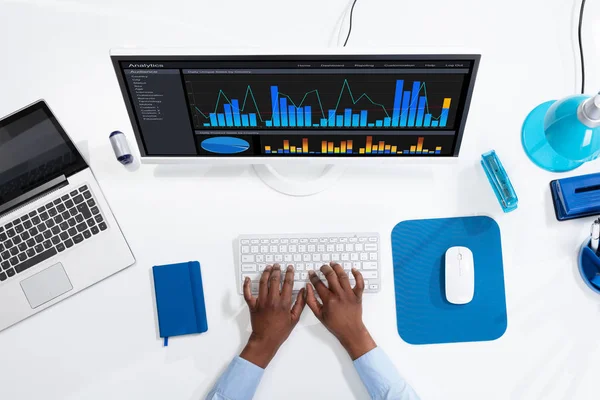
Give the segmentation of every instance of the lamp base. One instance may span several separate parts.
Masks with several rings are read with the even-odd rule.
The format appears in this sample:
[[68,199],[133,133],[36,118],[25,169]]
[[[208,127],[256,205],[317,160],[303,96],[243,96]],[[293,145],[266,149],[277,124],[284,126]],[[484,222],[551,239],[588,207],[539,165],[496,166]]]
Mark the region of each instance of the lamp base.
[[560,155],[551,147],[546,139],[544,128],[544,120],[547,110],[554,104],[556,100],[552,100],[543,103],[534,108],[529,114],[525,120],[522,129],[522,144],[525,152],[532,162],[541,168],[553,172],[564,172],[572,170],[582,165],[585,162],[578,162],[567,159]]

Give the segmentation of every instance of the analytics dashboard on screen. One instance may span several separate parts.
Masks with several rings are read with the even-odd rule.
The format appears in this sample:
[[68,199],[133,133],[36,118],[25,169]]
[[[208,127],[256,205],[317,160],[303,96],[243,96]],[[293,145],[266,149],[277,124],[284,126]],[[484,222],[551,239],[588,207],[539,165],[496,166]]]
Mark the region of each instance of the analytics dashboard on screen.
[[445,157],[458,155],[479,59],[479,55],[410,56],[360,55],[302,56],[157,56],[151,57],[113,56],[113,61],[142,155],[151,157]]

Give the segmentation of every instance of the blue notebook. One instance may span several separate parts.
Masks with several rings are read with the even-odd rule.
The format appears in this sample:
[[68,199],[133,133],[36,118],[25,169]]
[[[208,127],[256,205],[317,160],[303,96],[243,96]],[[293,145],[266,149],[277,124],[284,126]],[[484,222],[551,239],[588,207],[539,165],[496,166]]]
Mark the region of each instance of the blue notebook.
[[165,347],[168,343],[168,337],[189,334],[206,332],[208,330],[200,265],[198,261],[152,267],[153,272],[160,336],[164,339]]

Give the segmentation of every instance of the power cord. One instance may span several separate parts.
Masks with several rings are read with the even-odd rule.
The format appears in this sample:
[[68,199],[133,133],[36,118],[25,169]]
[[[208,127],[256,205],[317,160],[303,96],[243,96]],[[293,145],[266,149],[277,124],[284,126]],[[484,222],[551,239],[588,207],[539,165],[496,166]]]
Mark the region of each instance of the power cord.
[[[582,42],[582,24],[586,0],[582,0],[580,7],[578,27],[578,40],[580,57],[581,65],[581,94],[584,94],[585,88],[585,71],[584,56]],[[353,20],[350,20],[350,24],[351,22]]]
[[[354,0],[351,8],[350,15],[349,27],[348,31],[347,36],[343,45],[343,47],[346,47],[347,44],[351,34],[352,30],[353,14],[354,8],[357,2],[357,0]],[[583,0],[584,2],[586,1],[584,0]]]

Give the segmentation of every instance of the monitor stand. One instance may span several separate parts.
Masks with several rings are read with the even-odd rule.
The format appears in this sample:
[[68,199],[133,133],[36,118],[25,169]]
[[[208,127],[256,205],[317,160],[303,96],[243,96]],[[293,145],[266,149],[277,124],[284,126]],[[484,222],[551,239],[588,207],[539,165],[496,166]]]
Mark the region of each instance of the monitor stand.
[[257,164],[253,165],[254,169],[259,177],[263,182],[274,190],[286,195],[297,196],[309,196],[320,192],[333,186],[345,171],[345,167],[338,165],[310,165],[306,163],[291,163],[283,165],[278,165],[277,169],[271,165],[265,164]]

